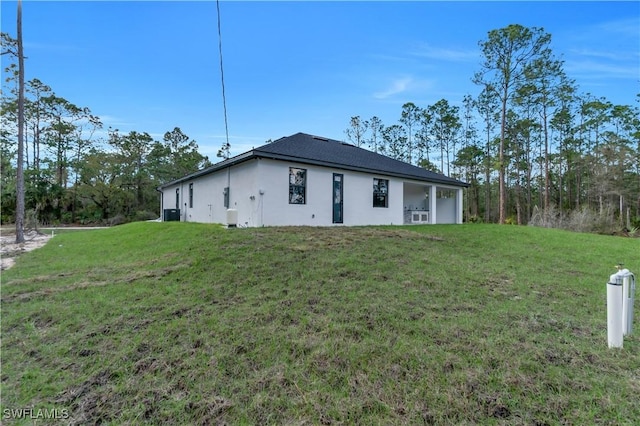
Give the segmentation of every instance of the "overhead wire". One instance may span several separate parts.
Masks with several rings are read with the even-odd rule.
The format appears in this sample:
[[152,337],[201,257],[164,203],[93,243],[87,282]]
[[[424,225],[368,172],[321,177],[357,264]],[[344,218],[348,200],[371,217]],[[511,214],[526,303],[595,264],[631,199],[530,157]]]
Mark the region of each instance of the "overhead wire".
[[216,0],[217,16],[218,41],[220,65],[221,80],[222,92],[223,106],[224,118],[225,129],[226,143],[224,146],[227,158],[230,145],[229,140],[228,121],[227,114],[226,97],[225,88],[224,71],[223,62],[222,47],[221,26],[220,1]]

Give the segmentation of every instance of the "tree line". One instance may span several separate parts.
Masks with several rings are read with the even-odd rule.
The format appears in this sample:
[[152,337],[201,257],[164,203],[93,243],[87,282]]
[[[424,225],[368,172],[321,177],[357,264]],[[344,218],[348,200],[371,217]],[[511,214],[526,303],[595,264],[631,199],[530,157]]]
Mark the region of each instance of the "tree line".
[[2,55],[9,58],[0,104],[1,116],[0,147],[1,223],[13,223],[16,219],[18,180],[18,130],[22,131],[24,140],[23,150],[25,225],[76,223],[114,223],[132,220],[154,219],[159,217],[157,186],[212,164],[207,158],[198,152],[198,145],[177,127],[166,132],[160,142],[145,132],[132,131],[123,135],[118,129],[107,128],[105,134],[101,120],[87,107],[78,106],[58,94],[48,85],[36,78],[24,82],[24,118],[22,126],[18,126],[19,110],[19,89],[16,40],[2,32]]
[[[402,107],[397,122],[386,126],[379,117],[352,116],[345,134],[350,143],[469,182],[465,197],[465,220],[525,224],[535,220],[545,225],[578,212],[591,220],[617,226],[640,227],[640,112],[637,106],[617,105],[589,93],[581,93],[550,48],[551,36],[540,28],[512,25],[488,32],[487,38],[478,42],[484,61],[472,78],[480,89],[478,96],[466,95],[457,106],[445,98],[424,107],[407,101]],[[1,101],[0,162],[1,205],[0,220],[4,223],[15,221],[19,165],[23,166],[26,215],[31,223],[106,223],[159,217],[156,186],[212,164],[198,152],[198,145],[177,127],[166,132],[160,142],[145,132],[132,131],[124,135],[116,129],[103,129],[102,121],[87,107],[78,106],[55,93],[52,88],[35,78],[24,83],[23,120],[19,126],[20,89],[16,40],[2,32],[2,55],[11,59],[6,69]],[[230,146],[224,145],[217,156],[228,158]],[[21,151],[18,142],[20,131],[25,143]]]
[[525,224],[532,222],[545,226],[554,226],[579,217],[590,224],[580,224],[584,230],[607,231],[615,227],[640,228],[640,111],[637,106],[617,105],[590,93],[581,93],[575,81],[565,72],[563,63],[550,49],[551,35],[540,28],[511,25],[489,32],[487,38],[479,42],[483,63],[472,79],[481,89],[477,98],[466,94],[458,107],[443,99],[422,108],[409,101],[402,106],[398,122],[385,126],[377,115],[368,119],[352,116],[345,134],[350,143],[465,181],[470,184],[465,197],[465,220]]

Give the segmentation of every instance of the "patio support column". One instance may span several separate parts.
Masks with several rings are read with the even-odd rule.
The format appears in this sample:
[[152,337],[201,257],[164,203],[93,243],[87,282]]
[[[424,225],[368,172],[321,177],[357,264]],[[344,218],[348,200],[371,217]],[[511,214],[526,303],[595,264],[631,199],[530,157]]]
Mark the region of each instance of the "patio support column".
[[456,191],[456,223],[458,224],[462,224],[463,222],[463,213],[464,209],[463,204],[463,189],[459,187]]
[[437,222],[436,218],[437,202],[436,186],[435,185],[431,185],[429,189],[429,218],[430,224],[436,224]]

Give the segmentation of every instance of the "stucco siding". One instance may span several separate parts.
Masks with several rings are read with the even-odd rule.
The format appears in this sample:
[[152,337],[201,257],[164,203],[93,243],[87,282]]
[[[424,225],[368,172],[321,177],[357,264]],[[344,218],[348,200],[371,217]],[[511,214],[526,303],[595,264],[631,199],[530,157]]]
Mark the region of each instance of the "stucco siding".
[[[403,223],[402,207],[403,199],[403,188],[402,181],[387,176],[353,172],[345,173],[344,186],[344,225],[388,225],[390,224],[399,225]],[[388,190],[388,203],[387,207],[373,207],[373,178],[382,179],[386,179],[389,181]]]
[[[331,224],[331,173],[321,168],[293,162],[286,162],[264,159],[260,161],[260,181],[264,188],[263,208],[264,225],[269,226],[297,225],[302,226],[325,226]],[[290,167],[306,169],[306,179],[305,204],[289,204],[289,171]]]
[[[255,158],[240,164],[163,188],[162,209],[175,209],[175,189],[180,188],[181,221],[227,224],[227,209],[224,205],[224,189],[230,184],[229,207],[237,210],[238,225],[251,227],[270,226],[323,226],[344,225],[348,226],[369,225],[403,225],[405,210],[427,207],[425,195],[431,185],[418,181],[409,181],[394,177],[329,167],[262,158]],[[305,204],[291,204],[289,200],[290,180],[289,167],[306,169]],[[437,223],[456,223],[456,199],[437,199]],[[342,174],[343,204],[342,224],[333,224],[334,174]],[[387,207],[373,207],[374,179],[388,179]],[[189,184],[193,184],[193,206],[189,205]]]
[[[253,160],[212,174],[203,176],[175,185],[169,186],[163,189],[162,209],[175,209],[175,192],[178,187],[180,191],[180,197],[181,221],[189,221],[207,223],[227,224],[227,208],[224,204],[224,190],[230,183],[229,208],[234,208],[238,210],[238,222],[244,225],[257,226],[251,209],[253,203],[249,195],[254,193],[256,177],[257,161]],[[189,201],[189,185],[193,183],[193,206]]]
[[453,224],[457,223],[456,204],[456,198],[439,198],[437,201],[437,224]]
[[[343,225],[396,224],[402,224],[402,182],[388,177],[318,166],[307,165],[294,162],[287,162],[261,159],[259,168],[260,185],[264,192],[261,197],[263,222],[265,226],[297,225],[302,226],[333,226],[333,173],[343,174]],[[306,195],[305,204],[289,204],[289,167],[306,169]],[[373,207],[373,177],[389,179],[389,205],[385,208]]]

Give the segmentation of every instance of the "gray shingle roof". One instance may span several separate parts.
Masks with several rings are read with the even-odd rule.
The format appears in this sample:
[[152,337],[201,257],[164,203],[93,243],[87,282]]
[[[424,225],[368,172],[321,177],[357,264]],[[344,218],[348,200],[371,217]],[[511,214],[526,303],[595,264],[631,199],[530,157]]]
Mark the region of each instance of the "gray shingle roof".
[[260,156],[320,165],[349,170],[353,170],[412,179],[459,186],[468,186],[467,184],[458,180],[400,161],[391,158],[353,145],[338,141],[302,133],[298,133],[291,136],[279,139],[271,143],[254,149],[255,153]]
[[467,188],[468,184],[441,174],[437,173],[360,148],[347,143],[302,133],[297,133],[291,136],[282,138],[216,164],[212,166],[179,179],[162,185],[159,189],[168,186],[196,178],[254,158],[262,157],[307,164],[319,165],[337,169],[359,171],[385,176],[390,176],[442,184]]

